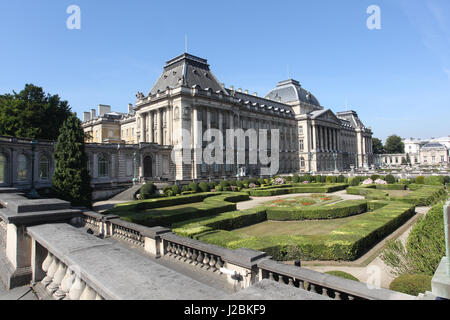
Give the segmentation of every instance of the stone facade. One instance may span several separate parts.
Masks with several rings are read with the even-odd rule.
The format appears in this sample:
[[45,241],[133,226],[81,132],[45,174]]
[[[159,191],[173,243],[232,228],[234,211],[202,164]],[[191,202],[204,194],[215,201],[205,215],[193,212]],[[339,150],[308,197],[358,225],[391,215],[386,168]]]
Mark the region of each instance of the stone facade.
[[[175,156],[179,156],[178,148],[186,131],[192,137],[190,145],[192,156],[192,163],[175,164],[173,180],[182,180],[229,177],[240,175],[260,176],[260,164],[249,164],[248,153],[257,152],[246,145],[246,164],[224,164],[207,165],[198,159],[207,144],[203,139],[205,131],[209,129],[222,130],[225,142],[227,129],[256,129],[280,129],[280,158],[279,173],[309,172],[313,173],[337,170],[348,170],[353,166],[366,169],[373,164],[372,147],[372,131],[364,126],[355,111],[348,111],[335,114],[330,109],[325,109],[311,93],[302,88],[298,81],[292,80],[283,81],[263,98],[234,87],[227,88],[218,82],[205,60],[188,54],[184,54],[167,62],[162,74],[148,94],[138,93],[136,105],[128,107],[128,114],[108,113],[92,119],[92,112],[87,114],[88,120],[83,123],[84,132],[94,132],[95,139],[87,142],[111,143],[104,134],[100,137],[95,132],[104,132],[114,126],[121,135],[120,140],[125,144],[148,143],[175,149]],[[150,178],[145,175],[146,170],[141,168],[145,178]],[[261,148],[259,139],[257,149]]]

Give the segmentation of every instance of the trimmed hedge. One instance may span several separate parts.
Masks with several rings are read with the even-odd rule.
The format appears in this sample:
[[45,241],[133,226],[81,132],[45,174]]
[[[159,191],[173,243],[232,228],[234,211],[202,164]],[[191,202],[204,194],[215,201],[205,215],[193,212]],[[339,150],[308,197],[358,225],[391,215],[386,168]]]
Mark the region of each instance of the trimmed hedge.
[[280,195],[288,194],[311,193],[330,193],[338,191],[343,190],[349,185],[345,184],[317,184],[319,185],[311,184],[306,185],[295,185],[294,187],[284,188],[268,188],[264,189],[262,188],[245,190],[250,196],[257,197],[264,197]]
[[417,296],[421,293],[424,293],[431,290],[431,286],[432,276],[417,274],[411,275],[404,275],[400,276],[392,281],[389,288],[391,290],[415,296]]
[[432,276],[435,272],[441,260],[445,255],[445,242],[444,221],[443,212],[444,202],[441,202],[433,207],[424,217],[415,224],[408,238],[406,247],[408,256],[416,272]]
[[221,229],[222,230],[232,230],[241,228],[265,221],[267,220],[266,211],[266,207],[258,207],[250,209],[239,211],[228,212],[217,215],[213,217],[191,220],[178,223],[173,226],[174,227],[173,232],[181,236],[196,238],[197,235],[207,232]]
[[187,194],[180,196],[170,197],[166,197],[154,199],[143,200],[125,203],[115,205],[113,209],[109,210],[108,213],[119,214],[123,211],[139,211],[148,209],[152,209],[185,204],[200,202],[209,197],[220,195],[220,193],[197,193],[193,194]]
[[359,280],[357,278],[350,274],[342,271],[327,271],[329,272],[325,272],[325,274],[329,274],[332,275],[349,280],[351,280],[359,282]]
[[286,235],[251,237],[246,237],[236,232],[221,230],[198,235],[198,239],[202,241],[232,249],[247,248],[265,252],[270,256],[279,261],[304,260],[342,260],[351,261],[357,259],[379,241],[392,232],[415,214],[415,207],[406,203],[391,201],[385,201],[383,207],[360,216],[327,235],[306,236],[302,235]]
[[267,208],[267,220],[285,221],[306,220],[310,220],[333,219],[346,217],[362,213],[368,211],[367,200],[347,200],[335,204],[318,206],[310,206],[289,208],[271,207]]
[[[159,202],[140,202],[135,207],[146,207],[142,210],[128,211],[122,209],[118,211],[110,211],[120,216],[122,220],[138,224],[149,227],[158,226],[162,226],[171,227],[174,223],[193,219],[201,217],[205,217],[236,210],[236,206],[235,202],[249,200],[249,196],[244,193],[234,193],[216,194],[212,193],[208,198],[205,194],[201,195],[181,196],[170,198],[165,198],[159,199]],[[204,201],[196,206],[180,207],[181,208],[172,207],[177,205],[201,202],[200,198]],[[168,204],[167,199],[175,204]],[[148,210],[148,206],[154,207]],[[180,197],[182,201],[177,201]],[[162,207],[163,203],[167,204]]]

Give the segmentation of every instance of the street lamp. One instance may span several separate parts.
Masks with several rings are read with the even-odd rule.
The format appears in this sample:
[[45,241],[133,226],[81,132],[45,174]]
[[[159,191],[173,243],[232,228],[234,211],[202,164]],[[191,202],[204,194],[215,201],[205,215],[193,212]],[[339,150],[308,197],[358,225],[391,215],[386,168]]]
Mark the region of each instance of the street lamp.
[[337,153],[333,153],[333,157],[335,166],[335,173],[338,173],[339,172],[337,168],[337,159],[338,155]]
[[34,179],[34,170],[35,164],[34,166],[35,160],[35,148],[37,144],[37,142],[36,140],[32,140],[31,144],[32,152],[31,169],[32,167],[31,186],[31,190],[28,195],[31,199],[37,199],[41,197],[39,195],[35,188]]

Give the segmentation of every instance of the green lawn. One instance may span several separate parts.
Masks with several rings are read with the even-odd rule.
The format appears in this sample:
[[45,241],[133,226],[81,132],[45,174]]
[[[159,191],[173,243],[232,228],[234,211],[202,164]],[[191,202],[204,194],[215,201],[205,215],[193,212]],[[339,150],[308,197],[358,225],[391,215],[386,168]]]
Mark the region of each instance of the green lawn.
[[314,220],[292,221],[267,221],[247,227],[234,230],[236,232],[245,236],[250,236],[254,237],[270,235],[326,235],[350,222],[359,218],[359,216],[363,216],[368,213],[357,216],[353,216],[344,218],[327,220]]

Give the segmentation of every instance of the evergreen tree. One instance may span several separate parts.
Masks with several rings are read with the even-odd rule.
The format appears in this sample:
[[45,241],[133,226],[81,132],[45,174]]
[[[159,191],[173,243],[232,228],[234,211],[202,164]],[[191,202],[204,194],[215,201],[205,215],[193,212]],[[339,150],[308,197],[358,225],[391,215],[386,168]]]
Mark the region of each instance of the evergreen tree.
[[61,199],[69,201],[75,206],[85,206],[90,207],[92,200],[92,189],[90,183],[90,176],[87,169],[87,156],[85,152],[84,138],[85,136],[81,126],[81,122],[77,117],[75,113],[69,117],[64,123],[60,131],[54,154],[56,164],[56,168],[53,177],[53,189]]

